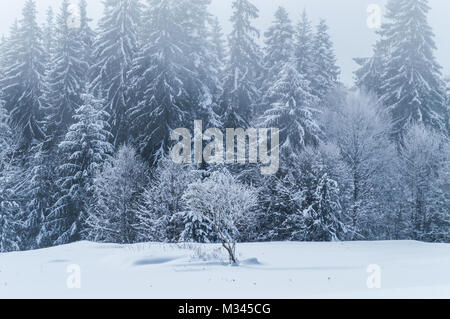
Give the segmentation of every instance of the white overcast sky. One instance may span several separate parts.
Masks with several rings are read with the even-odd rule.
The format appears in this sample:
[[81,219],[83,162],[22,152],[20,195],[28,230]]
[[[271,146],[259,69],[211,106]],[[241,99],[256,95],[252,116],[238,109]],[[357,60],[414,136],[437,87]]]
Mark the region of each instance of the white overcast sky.
[[[368,56],[376,39],[373,29],[369,28],[366,23],[368,16],[367,9],[370,4],[378,4],[383,8],[387,0],[253,0],[254,4],[260,9],[260,17],[255,23],[263,32],[272,20],[274,12],[278,6],[283,6],[288,10],[292,21],[296,21],[305,7],[314,23],[320,18],[326,19],[330,27],[330,33],[334,42],[338,63],[342,70],[341,80],[347,84],[353,84],[353,72],[356,66],[352,59],[356,57]],[[449,30],[450,0],[428,0],[432,9],[430,14],[429,21],[435,32],[438,50],[436,55],[440,64],[444,66],[444,74],[450,74],[450,34]],[[8,33],[9,28],[16,18],[20,18],[22,7],[26,0],[2,0],[0,15],[0,34]],[[219,17],[226,33],[230,31],[231,0],[212,0],[211,12]],[[60,4],[60,0],[36,0],[41,20],[48,6],[53,6],[56,10]],[[88,3],[90,16],[96,19],[102,14],[102,0],[89,0]],[[71,0],[75,3],[79,1]]]

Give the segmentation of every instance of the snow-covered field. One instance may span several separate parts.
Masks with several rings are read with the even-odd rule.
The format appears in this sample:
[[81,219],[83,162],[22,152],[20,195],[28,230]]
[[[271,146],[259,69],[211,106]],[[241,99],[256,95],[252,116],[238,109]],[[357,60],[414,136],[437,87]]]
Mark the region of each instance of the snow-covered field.
[[[450,298],[450,245],[402,241],[397,242],[289,243],[272,243],[242,244],[238,246],[241,264],[237,266],[226,265],[226,257],[217,246],[209,245],[188,246],[184,245],[143,244],[125,246],[84,242],[53,248],[34,251],[0,254],[0,298],[256,298]],[[380,279],[381,288],[369,289],[367,283],[369,275],[377,283],[376,278]],[[70,288],[80,283],[80,288]]]

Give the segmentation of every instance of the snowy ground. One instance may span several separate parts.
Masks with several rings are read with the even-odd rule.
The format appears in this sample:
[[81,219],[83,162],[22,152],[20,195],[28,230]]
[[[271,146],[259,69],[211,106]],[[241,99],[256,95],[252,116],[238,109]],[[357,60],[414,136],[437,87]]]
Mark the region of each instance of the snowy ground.
[[[179,245],[145,244],[125,246],[82,242],[70,245],[34,251],[0,254],[0,298],[256,298],[450,298],[450,245],[404,241],[400,242],[307,243],[277,243],[243,244],[238,246],[241,266],[233,267],[223,262],[224,256],[217,247],[209,245],[191,247]],[[381,270],[381,289],[368,289],[367,280],[370,275],[367,271],[368,265],[378,265]],[[76,283],[80,279],[81,289],[68,289],[67,281]],[[79,277],[77,271],[79,265]]]

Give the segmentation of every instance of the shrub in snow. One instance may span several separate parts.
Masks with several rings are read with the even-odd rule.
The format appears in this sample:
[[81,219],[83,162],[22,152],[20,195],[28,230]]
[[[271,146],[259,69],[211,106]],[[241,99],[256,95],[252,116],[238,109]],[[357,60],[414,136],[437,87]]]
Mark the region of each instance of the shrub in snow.
[[248,215],[257,202],[257,195],[254,189],[238,182],[226,169],[212,173],[210,177],[202,181],[195,182],[189,185],[183,196],[183,199],[188,209],[201,213],[204,219],[208,221],[212,226],[222,245],[227,250],[231,263],[237,263],[236,252],[236,242],[239,234],[237,223]]

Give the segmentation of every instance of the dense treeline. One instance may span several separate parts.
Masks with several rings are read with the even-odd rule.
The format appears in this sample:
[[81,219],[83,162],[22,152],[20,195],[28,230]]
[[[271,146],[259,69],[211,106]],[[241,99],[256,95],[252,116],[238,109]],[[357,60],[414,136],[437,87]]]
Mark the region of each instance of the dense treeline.
[[[427,22],[427,0],[391,0],[372,57],[354,59],[361,66],[355,74],[356,86],[348,90],[339,81],[339,72],[327,24],[323,19],[315,27],[304,11],[290,17],[281,6],[277,11],[260,47],[260,32],[253,25],[259,10],[248,0],[232,0],[232,31],[226,41],[217,19],[208,12],[209,0],[105,0],[103,16],[94,30],[88,13],[86,0],[80,0],[76,17],[68,0],[62,0],[56,14],[49,8],[44,26],[38,25],[35,0],[27,0],[21,17],[0,44],[0,251],[40,248],[83,240],[125,243],[144,241],[183,242],[222,242],[233,258],[236,241],[261,241],[292,240],[307,241],[408,239],[450,242],[450,196],[449,87],[434,56],[434,36]],[[257,165],[183,165],[173,163],[167,155],[173,143],[170,138],[171,130],[181,127],[193,129],[193,120],[202,120],[204,127],[226,128],[275,127],[280,129],[280,168],[276,175],[262,176]]]

